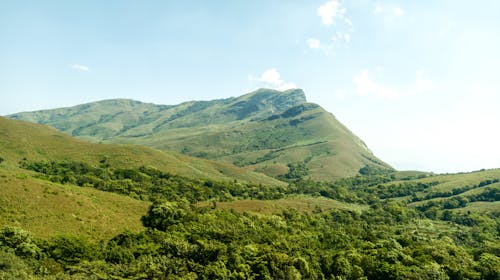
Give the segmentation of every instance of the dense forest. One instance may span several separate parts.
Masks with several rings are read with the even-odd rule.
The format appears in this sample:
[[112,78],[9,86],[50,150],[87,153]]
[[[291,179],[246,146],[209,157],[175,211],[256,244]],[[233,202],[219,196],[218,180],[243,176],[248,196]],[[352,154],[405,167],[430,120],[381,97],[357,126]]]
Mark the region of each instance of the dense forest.
[[[285,279],[500,279],[500,220],[497,211],[488,215],[465,212],[450,211],[472,201],[499,201],[498,190],[493,188],[464,198],[454,204],[453,192],[438,195],[444,199],[413,207],[406,205],[419,200],[416,193],[437,184],[437,182],[421,183],[405,178],[397,183],[398,192],[393,192],[394,174],[382,174],[362,175],[330,183],[305,180],[291,176],[287,187],[278,187],[191,179],[162,172],[150,167],[128,169],[112,168],[104,157],[99,166],[74,161],[20,161],[21,168],[35,171],[33,176],[63,184],[70,184],[118,193],[153,202],[148,212],[141,220],[146,229],[141,232],[124,232],[109,240],[91,241],[81,236],[61,235],[46,240],[36,238],[29,232],[17,227],[7,226],[0,230],[0,279]],[[217,209],[217,202],[242,199],[273,199],[297,195],[320,196],[368,206],[363,210],[317,209],[311,212],[287,209],[268,215]],[[199,206],[199,201],[213,201],[209,206]],[[482,188],[499,180],[480,182]],[[396,198],[411,197],[405,201]]]

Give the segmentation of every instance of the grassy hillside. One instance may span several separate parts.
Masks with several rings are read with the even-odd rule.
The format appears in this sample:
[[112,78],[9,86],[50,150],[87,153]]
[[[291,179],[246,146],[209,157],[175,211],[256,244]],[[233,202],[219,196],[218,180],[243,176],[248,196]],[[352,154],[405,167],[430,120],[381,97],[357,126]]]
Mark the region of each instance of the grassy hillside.
[[[500,215],[500,206],[498,202],[500,199],[500,169],[491,169],[472,172],[468,173],[448,174],[439,174],[441,175],[410,172],[397,172],[391,175],[387,182],[362,186],[358,186],[367,192],[375,194],[383,199],[392,199],[403,202],[408,203],[409,206],[418,208],[423,211],[428,215],[440,216],[442,212],[447,210],[458,213],[475,212],[495,212]],[[409,174],[409,178],[404,176]]]
[[256,173],[244,168],[239,168],[230,164],[191,157],[173,152],[160,151],[145,147],[133,145],[118,145],[94,144],[75,139],[48,126],[13,120],[0,117],[0,156],[5,159],[4,166],[16,169],[21,158],[27,158],[31,160],[73,160],[96,164],[104,158],[108,160],[110,164],[120,167],[135,167],[143,165],[151,166],[164,171],[192,178],[208,178],[216,180],[231,181],[235,180],[246,181],[271,185],[283,183],[259,173]]
[[189,102],[174,106],[155,105],[128,100],[109,100],[60,109],[15,114],[8,117],[34,122],[48,124],[69,134],[87,140],[114,143],[140,144],[166,151],[176,151],[187,155],[216,160],[255,170],[274,177],[285,176],[290,172],[289,164],[300,164],[304,166],[304,175],[315,180],[329,180],[358,174],[359,169],[367,165],[375,168],[386,169],[391,168],[374,156],[363,142],[337,120],[334,116],[315,104],[308,103],[302,90],[277,91],[263,89],[235,98],[209,101]]
[[68,234],[79,235],[94,240],[108,239],[126,230],[139,231],[143,229],[140,219],[147,211],[149,203],[132,199],[124,196],[92,189],[66,185],[60,185],[34,178],[23,172],[6,171],[0,164],[0,227],[7,225],[16,226],[29,230],[36,236],[45,238],[61,234]]
[[[335,209],[346,210],[360,212],[369,207],[365,205],[351,204],[335,200],[322,197],[298,196],[275,200],[238,200],[226,202],[219,202],[215,203],[215,209],[233,209],[239,212],[249,212],[270,215],[280,213],[286,209],[292,209],[305,212],[323,212]],[[203,203],[199,203],[198,206],[203,207],[214,207],[213,203],[205,202]]]
[[100,161],[104,159],[110,164],[116,167],[131,168],[143,165],[152,166],[169,173],[180,174],[189,178],[205,178],[232,182],[235,179],[271,185],[283,185],[283,183],[264,175],[230,165],[168,152],[163,152],[140,146],[124,145],[94,144],[75,139],[48,126],[0,118],[0,226],[7,225],[19,226],[32,232],[38,237],[47,237],[59,234],[76,234],[96,240],[110,238],[126,230],[137,231],[143,229],[139,218],[146,213],[149,203],[113,193],[99,191],[92,188],[84,188],[71,185],[62,185],[35,178],[35,173],[18,167],[20,160],[26,158],[32,161],[79,161],[98,166]]
[[[500,205],[498,204],[500,189],[500,169],[487,170],[461,174],[441,175],[424,179],[416,180],[419,182],[437,182],[439,183],[423,191],[416,193],[415,197],[409,205],[419,207],[417,206],[432,205],[429,203],[440,204],[445,204],[444,208],[454,211],[462,211],[485,212],[495,211],[500,213]],[[488,201],[474,201],[483,194],[496,192],[497,196],[493,195]]]

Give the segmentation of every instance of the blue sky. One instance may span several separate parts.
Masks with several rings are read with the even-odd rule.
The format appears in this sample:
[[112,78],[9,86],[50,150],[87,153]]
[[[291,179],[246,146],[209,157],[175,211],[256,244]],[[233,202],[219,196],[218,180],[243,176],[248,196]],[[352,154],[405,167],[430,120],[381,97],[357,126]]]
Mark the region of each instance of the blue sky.
[[189,100],[206,100],[240,95],[261,87],[283,88],[303,87],[309,101],[322,105],[365,141],[375,154],[398,169],[415,169],[439,172],[469,171],[484,168],[500,167],[500,81],[498,73],[500,51],[500,1],[493,0],[467,1],[371,1],[367,0],[335,1],[279,1],[273,0],[223,1],[30,1],[2,1],[0,7],[0,115],[24,111],[61,107],[110,98],[128,98],[162,104],[175,104]]

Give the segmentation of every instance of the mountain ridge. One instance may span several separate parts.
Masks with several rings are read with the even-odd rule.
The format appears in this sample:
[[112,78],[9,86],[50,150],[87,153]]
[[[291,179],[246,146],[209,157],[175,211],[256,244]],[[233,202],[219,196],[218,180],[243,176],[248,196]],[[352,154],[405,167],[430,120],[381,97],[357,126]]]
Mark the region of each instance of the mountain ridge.
[[242,167],[248,167],[256,171],[275,177],[282,177],[289,173],[291,164],[304,164],[308,177],[317,180],[331,180],[336,178],[355,175],[364,165],[380,169],[393,169],[388,165],[374,156],[365,144],[330,113],[317,104],[308,103],[304,92],[300,89],[281,91],[266,89],[260,89],[240,96],[206,101],[190,101],[175,105],[160,105],[125,99],[111,99],[78,105],[72,107],[21,113],[9,115],[10,118],[50,125],[68,134],[88,141],[110,143],[138,144],[162,150],[173,150],[187,155],[222,161]]

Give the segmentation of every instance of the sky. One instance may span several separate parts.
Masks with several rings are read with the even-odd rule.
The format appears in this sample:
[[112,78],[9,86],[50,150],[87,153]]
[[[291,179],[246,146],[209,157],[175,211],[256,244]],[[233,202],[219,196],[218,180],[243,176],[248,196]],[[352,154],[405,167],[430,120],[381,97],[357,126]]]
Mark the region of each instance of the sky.
[[378,157],[400,170],[419,170],[437,172],[463,172],[489,168],[500,168],[500,44],[500,0],[463,1],[457,0],[390,1],[352,0],[317,0],[177,1],[96,1],[2,0],[0,6],[0,116],[18,112],[71,106],[87,102],[115,98],[127,98],[160,104],[176,104],[190,100],[207,100],[238,96],[262,87],[284,90],[297,87],[304,90],[308,100],[322,106],[359,136]]

